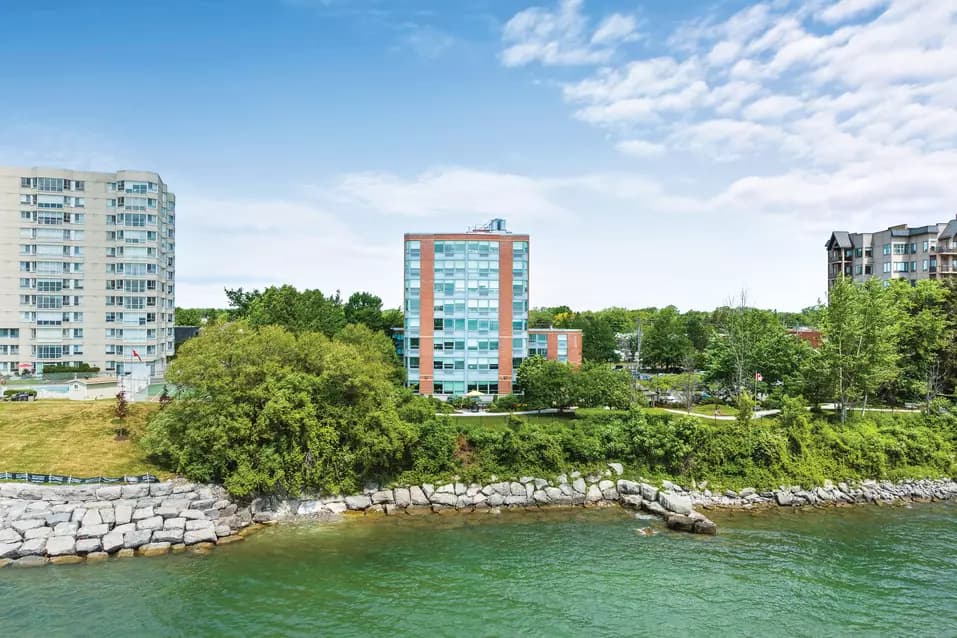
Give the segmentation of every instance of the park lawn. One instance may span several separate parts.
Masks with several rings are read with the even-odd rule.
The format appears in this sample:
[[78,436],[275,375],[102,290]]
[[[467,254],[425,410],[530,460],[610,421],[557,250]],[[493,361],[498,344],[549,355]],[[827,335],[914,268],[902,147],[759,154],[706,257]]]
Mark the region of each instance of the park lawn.
[[[710,404],[693,405],[691,411],[697,414],[712,416],[714,415],[715,405]],[[719,416],[735,416],[737,413],[735,408],[727,405],[719,404],[717,406]]]
[[127,421],[128,439],[120,441],[115,439],[114,401],[77,401],[48,399],[29,402],[0,402],[0,471],[62,474],[82,477],[97,476],[119,477],[128,474],[153,473],[164,477],[170,475],[147,461],[144,453],[137,442],[145,429],[147,417],[159,407],[156,403],[131,404]]

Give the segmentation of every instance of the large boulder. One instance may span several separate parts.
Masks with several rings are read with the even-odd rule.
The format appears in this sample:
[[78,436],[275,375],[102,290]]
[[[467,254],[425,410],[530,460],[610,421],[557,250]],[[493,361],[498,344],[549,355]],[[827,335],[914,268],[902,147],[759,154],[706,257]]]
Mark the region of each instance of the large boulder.
[[214,528],[215,526],[214,522],[209,520],[187,520],[185,526],[185,530],[190,531],[210,529]]
[[73,536],[54,536],[47,539],[46,546],[46,551],[49,556],[71,555],[75,553],[75,540]]
[[32,518],[28,519],[15,520],[10,524],[13,529],[21,534],[22,534],[28,530],[41,527],[45,525],[45,519],[36,519]]
[[713,535],[717,534],[717,528],[715,523],[710,520],[705,518],[706,519],[700,519],[695,521],[693,529],[694,533],[700,534]]
[[432,504],[436,505],[455,506],[459,498],[453,493],[441,492],[437,491],[432,495],[431,500]]
[[152,530],[164,528],[164,519],[160,516],[154,516],[149,518],[140,520],[136,523],[137,529],[146,530]]
[[76,542],[76,553],[81,554],[87,554],[101,550],[102,544],[100,538],[87,538],[85,539],[81,539]]
[[397,507],[401,508],[405,508],[412,504],[410,489],[401,487],[394,490],[394,502]]
[[696,520],[688,516],[680,514],[672,514],[666,518],[666,524],[668,528],[676,531],[693,532]]
[[411,503],[412,505],[425,506],[430,504],[429,500],[422,488],[418,486],[412,486],[409,491]]
[[102,524],[103,522],[99,509],[88,509],[85,514],[81,522],[82,527],[98,525]]
[[77,533],[77,538],[84,539],[95,538],[99,538],[106,534],[109,530],[109,526],[105,524],[94,525],[84,526],[79,529]]
[[[20,542],[22,539],[21,535],[16,531],[10,528],[2,528],[0,531],[0,543],[7,543]],[[37,529],[43,529],[42,527]]]
[[642,498],[647,501],[657,501],[658,489],[646,483],[641,483],[639,487]]
[[775,498],[779,506],[789,506],[793,504],[794,498],[790,491],[782,490],[775,492]]
[[170,528],[168,529],[157,530],[153,532],[152,541],[155,542],[160,542],[179,543],[183,541],[184,535],[184,530],[181,528]]
[[[47,542],[46,538],[36,538],[26,541],[21,545],[18,551],[18,556],[22,557],[34,555],[39,556],[44,554]],[[0,555],[2,555],[2,551],[0,551]]]
[[14,558],[18,556],[18,551],[20,550],[22,543],[18,542],[13,542],[11,543],[0,543],[0,558]]
[[640,508],[643,501],[640,495],[633,494],[624,494],[620,496],[620,500],[621,504],[628,507],[632,507],[636,509]]
[[129,524],[132,520],[133,508],[129,505],[121,505],[117,504],[114,511],[115,515],[115,524],[118,525]]
[[135,522],[146,519],[151,518],[155,515],[153,506],[137,508],[133,511],[131,520]]
[[586,486],[585,480],[579,477],[574,480],[571,485],[573,490],[579,494],[585,495],[587,487]]
[[125,485],[121,487],[121,496],[125,499],[136,499],[150,496],[149,495],[150,484],[134,484],[132,485]]
[[187,545],[191,545],[202,542],[216,542],[217,536],[214,527],[187,531],[183,534],[183,543]]
[[124,533],[114,530],[104,536],[101,540],[102,549],[104,552],[111,553],[116,551],[122,548],[124,543]]
[[150,542],[152,534],[152,530],[137,530],[124,534],[124,548],[129,549],[135,549]]
[[596,503],[602,500],[603,496],[601,491],[597,485],[592,485],[588,487],[585,499],[585,502],[590,504],[592,503]]
[[372,505],[372,501],[370,497],[366,495],[354,495],[345,497],[345,502],[349,510],[364,510]]
[[392,490],[382,490],[375,492],[371,495],[372,503],[375,504],[381,504],[390,503],[394,504],[394,496]]
[[682,515],[689,515],[692,511],[692,503],[690,498],[684,495],[671,492],[659,492],[658,497],[659,503],[667,510],[674,513]]

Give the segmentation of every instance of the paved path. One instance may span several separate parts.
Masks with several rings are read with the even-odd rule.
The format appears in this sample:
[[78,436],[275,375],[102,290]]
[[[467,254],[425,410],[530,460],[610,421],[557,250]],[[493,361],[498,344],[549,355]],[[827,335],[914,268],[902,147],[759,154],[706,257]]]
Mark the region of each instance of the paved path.
[[[734,421],[738,417],[731,415],[717,415],[717,416],[681,410],[665,408],[661,408],[667,412],[680,415],[696,416],[702,418],[713,420],[726,421]],[[779,413],[781,410],[758,410],[753,413],[753,418],[760,418],[773,415]]]

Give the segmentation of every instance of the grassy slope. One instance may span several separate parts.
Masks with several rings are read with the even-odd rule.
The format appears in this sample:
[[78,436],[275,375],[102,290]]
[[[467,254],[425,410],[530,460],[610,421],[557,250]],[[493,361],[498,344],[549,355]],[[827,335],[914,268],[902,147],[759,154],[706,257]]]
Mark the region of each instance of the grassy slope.
[[165,474],[148,462],[136,439],[144,430],[148,414],[159,408],[155,403],[130,405],[130,416],[126,419],[131,438],[123,441],[116,441],[112,401],[93,401],[42,400],[33,402],[0,402],[0,471],[21,471],[82,476],[117,476],[146,473]]

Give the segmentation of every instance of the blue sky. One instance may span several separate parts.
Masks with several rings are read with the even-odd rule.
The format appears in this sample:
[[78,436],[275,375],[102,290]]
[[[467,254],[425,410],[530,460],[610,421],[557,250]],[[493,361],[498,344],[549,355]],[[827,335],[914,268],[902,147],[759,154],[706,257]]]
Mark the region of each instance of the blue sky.
[[178,196],[178,305],[224,305],[223,286],[257,287],[284,282],[327,290],[371,290],[393,306],[401,302],[401,233],[408,231],[456,231],[498,215],[532,238],[532,304],[589,308],[675,304],[682,308],[713,308],[744,288],[757,305],[794,310],[818,301],[825,289],[824,242],[831,229],[876,230],[898,222],[917,224],[945,221],[957,212],[957,2],[950,0],[772,0],[766,3],[575,0],[528,1],[272,0],[68,3],[37,0],[27,3],[0,2],[0,22],[9,26],[0,40],[0,163],[108,170],[139,168],[158,171]]

